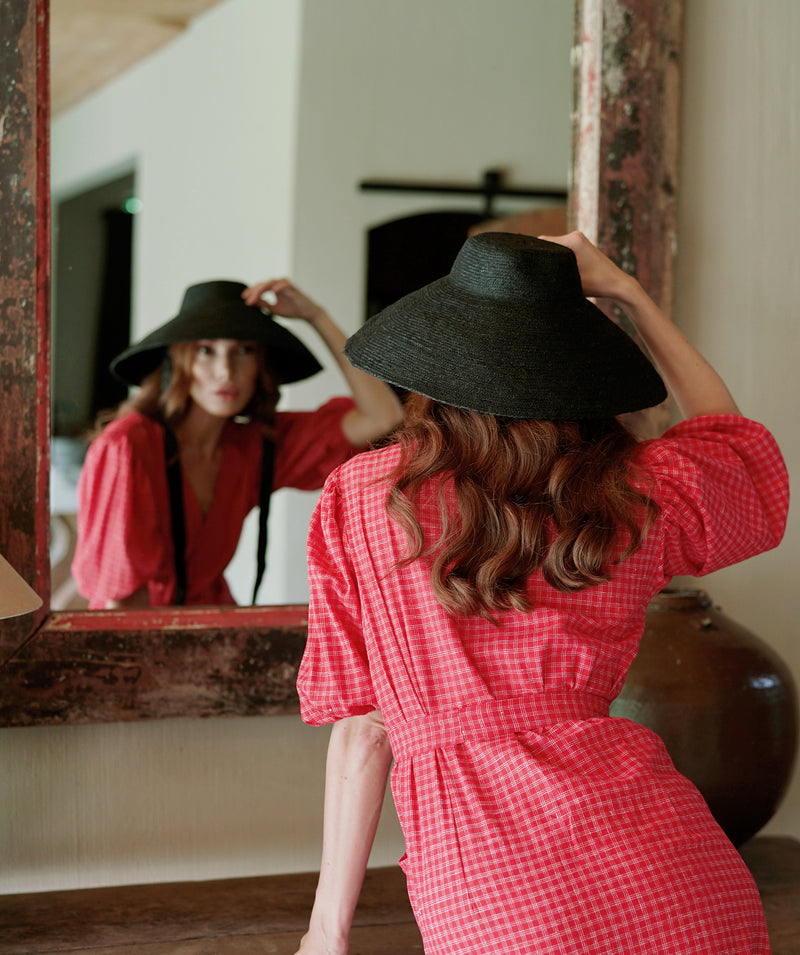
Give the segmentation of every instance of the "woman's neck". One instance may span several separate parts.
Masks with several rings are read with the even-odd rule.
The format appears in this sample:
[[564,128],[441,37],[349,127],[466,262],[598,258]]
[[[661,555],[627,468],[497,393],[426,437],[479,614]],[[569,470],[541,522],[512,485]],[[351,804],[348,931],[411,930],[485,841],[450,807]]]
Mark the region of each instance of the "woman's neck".
[[174,428],[179,447],[182,452],[187,452],[199,458],[212,459],[220,447],[222,435],[228,420],[209,414],[192,401],[187,412],[181,423]]

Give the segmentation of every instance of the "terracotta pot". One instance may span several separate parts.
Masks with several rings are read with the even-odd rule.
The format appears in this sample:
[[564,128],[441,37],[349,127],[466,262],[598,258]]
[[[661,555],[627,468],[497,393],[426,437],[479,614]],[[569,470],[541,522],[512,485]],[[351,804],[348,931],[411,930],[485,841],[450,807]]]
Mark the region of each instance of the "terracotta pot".
[[713,607],[708,594],[699,590],[665,590],[655,597],[648,608],[643,640],[620,695],[612,705],[611,714],[628,718],[659,733],[678,770],[694,782],[706,800],[714,816],[733,843],[738,846],[761,829],[774,814],[788,786],[798,742],[798,702],[794,680],[784,661],[763,641]]

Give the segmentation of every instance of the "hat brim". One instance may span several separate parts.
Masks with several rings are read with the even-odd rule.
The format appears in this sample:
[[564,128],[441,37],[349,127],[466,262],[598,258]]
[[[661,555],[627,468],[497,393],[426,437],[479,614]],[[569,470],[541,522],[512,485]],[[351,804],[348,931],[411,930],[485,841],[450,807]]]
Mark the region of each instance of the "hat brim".
[[517,297],[506,302],[465,291],[446,276],[408,295],[376,315],[348,340],[344,352],[353,365],[398,387],[456,407],[507,417],[546,420],[574,420],[606,418],[656,405],[666,398],[667,391],[655,368],[629,335],[588,300],[578,295],[559,316],[558,321],[531,322],[532,306]]
[[287,384],[306,379],[321,370],[321,364],[301,340],[273,318],[271,314],[257,307],[234,303],[217,304],[212,308],[202,308],[185,311],[149,334],[139,342],[129,347],[112,361],[110,367],[112,374],[126,384],[136,386],[159,367],[169,346],[175,343],[224,338],[240,341],[254,341],[266,349],[271,367],[280,383]]

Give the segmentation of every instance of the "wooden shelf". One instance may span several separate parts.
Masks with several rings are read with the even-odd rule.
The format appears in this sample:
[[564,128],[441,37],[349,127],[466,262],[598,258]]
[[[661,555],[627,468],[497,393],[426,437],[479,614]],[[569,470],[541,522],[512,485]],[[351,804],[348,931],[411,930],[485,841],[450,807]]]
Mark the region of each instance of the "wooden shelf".
[[[0,896],[0,955],[43,955],[47,953],[81,953],[85,955],[266,955],[293,955],[305,928],[316,885],[316,874],[305,873],[251,878],[129,886]],[[800,954],[800,842],[790,838],[762,837],[750,841],[740,850],[762,893],[774,955]],[[410,955],[424,951],[406,894],[404,875],[397,866],[368,870],[352,932],[351,955]]]

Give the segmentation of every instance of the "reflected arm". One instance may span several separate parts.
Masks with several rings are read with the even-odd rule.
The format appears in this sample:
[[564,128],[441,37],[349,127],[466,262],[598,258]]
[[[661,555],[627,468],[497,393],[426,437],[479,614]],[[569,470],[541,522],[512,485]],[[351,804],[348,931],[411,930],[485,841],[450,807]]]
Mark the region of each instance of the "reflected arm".
[[324,309],[319,307],[313,318],[308,320],[318,332],[336,361],[350,388],[356,407],[344,416],[342,428],[349,442],[356,447],[366,445],[388,433],[401,423],[403,411],[399,399],[388,385],[376,378],[352,366],[343,351],[347,338]]
[[[353,397],[356,407],[347,413],[342,420],[342,428],[347,439],[354,447],[361,447],[383,436],[399,425],[402,419],[402,405],[392,389],[383,382],[353,367],[344,355],[346,336],[324,308],[309,298],[287,279],[283,278],[259,283],[245,290],[243,297],[247,304],[266,306],[275,314],[284,317],[304,319],[317,331],[343,374]],[[268,304],[262,299],[267,292],[275,295],[275,304]]]
[[116,600],[107,600],[105,609],[136,609],[147,608],[150,606],[148,586],[143,586],[127,597]]

